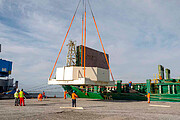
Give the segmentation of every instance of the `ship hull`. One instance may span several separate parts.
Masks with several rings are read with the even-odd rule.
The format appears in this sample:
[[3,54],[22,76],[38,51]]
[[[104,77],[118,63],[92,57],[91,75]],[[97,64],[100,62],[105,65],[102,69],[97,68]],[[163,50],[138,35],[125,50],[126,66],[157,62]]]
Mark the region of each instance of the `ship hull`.
[[[71,97],[72,91],[75,91],[79,98],[101,99],[103,100],[107,99],[116,100],[135,100],[146,101],[147,99],[146,95],[149,90],[151,94],[150,97],[151,102],[152,101],[157,101],[176,102],[180,102],[180,84],[179,82],[169,83],[156,83],[158,84],[152,83],[150,85],[147,79],[147,83],[134,83],[130,89],[129,84],[120,84],[120,86],[116,85],[111,87],[116,88],[108,92],[103,92],[108,90],[106,88],[110,86],[103,87],[107,90],[102,89],[104,90],[100,91],[102,90],[97,90],[89,88],[80,88],[80,86],[67,85],[63,85],[64,90],[67,90],[68,94],[68,97]],[[118,86],[120,90],[118,92]]]
[[138,93],[125,93],[109,92],[105,93],[107,92],[101,93],[87,92],[80,89],[79,87],[75,86],[69,86],[65,85],[67,86],[61,86],[65,89],[63,90],[67,90],[68,94],[68,97],[70,97],[72,93],[72,91],[75,91],[79,98],[85,98],[96,99],[107,100],[105,99],[110,100],[135,100],[146,101],[147,99],[145,95],[146,94]]

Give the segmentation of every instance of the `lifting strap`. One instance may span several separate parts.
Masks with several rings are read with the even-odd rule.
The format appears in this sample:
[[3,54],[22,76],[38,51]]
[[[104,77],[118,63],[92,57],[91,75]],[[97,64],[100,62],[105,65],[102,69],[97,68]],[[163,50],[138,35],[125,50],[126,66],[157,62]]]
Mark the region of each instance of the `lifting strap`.
[[[82,60],[83,56],[83,35],[84,31],[83,33],[84,29],[83,27],[84,21],[84,9],[82,12],[82,36],[81,49],[81,68],[82,66],[82,61],[83,59]],[[83,0],[83,4],[82,2],[83,5],[83,9],[84,7],[84,0]]]
[[[83,51],[82,53],[83,49],[82,50],[83,46],[83,36],[84,38],[84,79],[85,77],[85,70],[86,54],[86,0],[84,1],[85,0],[83,0],[83,4],[84,10],[82,16],[82,41],[81,45],[82,43],[81,50],[81,67],[82,65],[82,59],[83,53],[82,55]],[[60,50],[57,57],[51,73],[49,79],[51,79],[53,73],[55,68],[61,52],[67,37],[70,30],[71,26],[73,22],[78,9],[80,4],[81,0],[79,0],[79,2],[76,9],[72,19],[69,27],[66,34]],[[101,43],[103,51],[104,51],[104,54],[108,67],[109,68],[112,79],[114,81],[113,75],[110,67],[109,62],[107,58],[107,56],[102,42],[98,28],[95,20],[94,16],[89,0],[88,0],[89,8],[90,8],[93,19],[93,20],[95,24],[96,29]],[[84,32],[84,37],[83,34],[83,30]],[[83,26],[84,27],[84,31],[83,28]],[[85,17],[85,21],[84,19]],[[84,3],[85,2],[85,5]],[[83,25],[84,23],[84,26]]]
[[74,19],[77,11],[79,7],[81,0],[79,0],[79,2],[76,9],[72,19],[69,27],[65,36],[63,43],[59,52],[56,60],[51,73],[49,79],[51,79],[53,73],[56,65],[61,52],[67,37],[69,32]]
[[86,0],[85,1],[85,22],[84,35],[84,79],[85,77],[85,67],[86,63],[85,65],[86,59]]
[[107,58],[107,56],[102,42],[98,28],[96,23],[92,9],[90,4],[89,0],[88,0],[89,8],[90,8],[93,19],[97,32],[102,46],[102,48],[104,52],[104,54],[108,67],[109,68],[112,79],[114,82],[114,78],[110,67],[109,62]]

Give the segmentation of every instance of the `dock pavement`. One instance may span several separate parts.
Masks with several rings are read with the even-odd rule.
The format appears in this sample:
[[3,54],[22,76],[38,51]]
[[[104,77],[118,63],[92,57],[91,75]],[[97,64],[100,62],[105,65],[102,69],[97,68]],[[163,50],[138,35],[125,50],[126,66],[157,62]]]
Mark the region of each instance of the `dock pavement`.
[[113,100],[102,100],[88,99],[78,98],[77,101],[77,108],[72,108],[71,105],[71,99],[69,98],[65,100],[62,98],[48,98],[42,101],[37,101],[37,99],[26,99],[25,102],[26,106],[14,106],[14,99],[0,100],[0,119],[3,120],[38,120],[162,120],[180,120],[180,103],[170,102],[156,102],[154,101],[149,104],[145,101],[135,101]]

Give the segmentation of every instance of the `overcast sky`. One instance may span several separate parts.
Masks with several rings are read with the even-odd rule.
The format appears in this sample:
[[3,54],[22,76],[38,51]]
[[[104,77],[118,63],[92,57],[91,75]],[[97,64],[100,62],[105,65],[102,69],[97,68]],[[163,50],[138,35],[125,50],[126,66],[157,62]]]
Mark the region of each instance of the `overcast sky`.
[[[179,52],[180,46],[180,0],[90,0],[103,43],[106,51],[110,56],[110,65],[115,79],[117,80],[121,79],[124,83],[130,81],[135,82],[145,82],[146,79],[153,78],[153,73],[158,73],[158,64],[162,64],[166,68],[171,69],[171,77],[176,78],[180,75],[180,56]],[[2,52],[0,53],[0,57],[4,59],[13,61],[13,68],[12,77],[19,81],[21,87],[29,87],[37,85],[46,84],[61,45],[70,23],[79,0],[0,0],[0,42],[2,45]],[[102,51],[102,50],[94,24],[88,6],[87,8],[87,46]],[[70,40],[76,40],[78,46],[81,41],[81,26],[82,4],[81,4],[74,21],[66,42],[65,44]],[[66,62],[67,47],[65,45],[64,48],[58,62],[57,66],[64,66]]]

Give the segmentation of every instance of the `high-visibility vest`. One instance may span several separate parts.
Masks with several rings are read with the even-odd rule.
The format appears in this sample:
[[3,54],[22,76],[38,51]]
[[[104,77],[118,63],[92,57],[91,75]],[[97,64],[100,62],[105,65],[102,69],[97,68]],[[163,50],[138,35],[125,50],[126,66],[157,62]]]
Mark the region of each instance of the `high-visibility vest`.
[[24,92],[22,91],[19,92],[20,98],[23,98],[24,96]]
[[64,91],[64,95],[65,95],[69,92]]
[[74,93],[72,93],[72,99],[76,99],[76,97],[79,97]]
[[39,94],[38,96],[38,100],[40,98],[42,98],[42,94]]
[[150,98],[150,93],[148,93],[147,96],[147,98]]
[[15,92],[14,95],[15,98],[18,98],[19,93],[17,92]]

